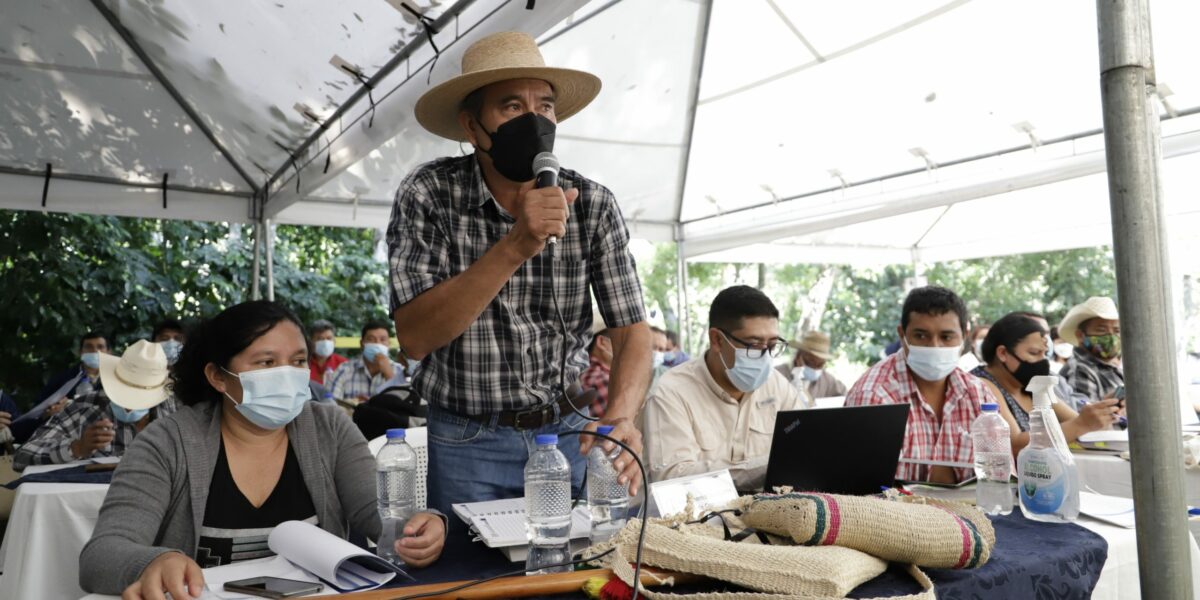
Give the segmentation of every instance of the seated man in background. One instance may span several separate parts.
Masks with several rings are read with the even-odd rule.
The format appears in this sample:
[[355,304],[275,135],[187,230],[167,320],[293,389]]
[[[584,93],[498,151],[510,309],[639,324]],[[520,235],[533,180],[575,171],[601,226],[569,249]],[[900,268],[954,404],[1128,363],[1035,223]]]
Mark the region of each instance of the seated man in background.
[[101,358],[100,375],[107,383],[104,389],[79,397],[35,432],[28,442],[22,445],[14,457],[14,469],[20,471],[29,465],[58,464],[101,456],[122,456],[137,435],[151,422],[174,412],[175,404],[169,399],[165,388],[168,372],[167,358],[160,345],[139,339],[119,358],[106,354]]
[[772,360],[787,344],[779,335],[777,307],[760,291],[748,286],[734,286],[721,291],[712,302],[709,315],[708,350],[702,355],[666,372],[650,393],[643,412],[644,460],[654,481],[728,468],[737,488],[746,491],[762,489],[777,412],[802,408],[807,404],[800,392],[772,367]]
[[[34,400],[33,407],[24,419],[15,422],[10,426],[16,443],[24,443],[41,426],[58,413],[73,399],[103,389],[99,376],[99,356],[109,352],[105,335],[91,330],[81,338],[79,351],[80,363],[53,376]],[[58,399],[52,403],[43,407],[43,402],[52,398]]]
[[846,385],[825,369],[827,361],[833,358],[829,334],[816,331],[811,331],[804,334],[799,342],[790,341],[788,345],[797,351],[790,367],[785,364],[778,367],[779,371],[795,385],[805,389],[809,398],[822,398],[844,396],[847,390]]
[[407,383],[404,366],[391,360],[388,353],[391,343],[391,338],[389,324],[382,321],[369,321],[362,329],[360,343],[362,354],[360,360],[349,360],[343,364],[332,374],[328,386],[334,400],[351,402],[356,404],[367,400],[385,389]]
[[670,367],[665,364],[665,360],[671,347],[665,330],[651,325],[651,349],[652,353],[651,372],[651,381],[650,388],[651,390],[662,374],[666,372]]
[[156,324],[152,332],[150,341],[161,345],[169,365],[175,364],[186,340],[186,332],[181,322],[175,319],[166,319]]
[[1123,373],[1119,315],[1117,307],[1112,299],[1104,297],[1091,297],[1087,301],[1072,308],[1064,318],[1058,330],[1064,340],[1075,344],[1074,352],[1060,372],[1060,376],[1066,379],[1074,392],[1086,398],[1087,402],[1095,402],[1115,396],[1116,389],[1123,386]]
[[331,382],[332,374],[343,364],[347,362],[347,358],[335,353],[335,340],[336,334],[334,326],[328,320],[316,320],[310,327],[309,337],[313,351],[309,358],[310,381],[322,385],[327,385]]
[[855,406],[908,403],[910,407],[896,478],[901,480],[955,483],[973,476],[973,451],[970,428],[983,402],[991,402],[991,395],[977,378],[964,372],[957,367],[968,321],[966,305],[954,292],[937,285],[913,289],[904,301],[898,332],[901,338],[901,350],[876,364],[854,384],[847,394],[845,406]]
[[690,359],[689,355],[682,349],[678,332],[669,329],[665,331],[670,347],[663,364],[669,368],[682,364]]
[[595,315],[593,329],[600,327],[600,331],[595,331],[591,342],[588,348],[589,358],[589,367],[580,374],[580,386],[585,390],[594,390],[598,393],[590,408],[592,417],[601,418],[605,414],[608,398],[608,386],[611,372],[612,356],[612,343],[609,337],[607,328],[603,328],[603,321]]

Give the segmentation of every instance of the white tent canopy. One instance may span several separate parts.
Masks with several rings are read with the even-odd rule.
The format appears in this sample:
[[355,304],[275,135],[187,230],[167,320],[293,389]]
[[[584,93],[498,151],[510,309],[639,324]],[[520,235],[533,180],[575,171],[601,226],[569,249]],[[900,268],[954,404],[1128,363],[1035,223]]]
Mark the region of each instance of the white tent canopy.
[[[6,120],[0,128],[0,207],[41,210],[47,163],[53,168],[44,209],[147,217],[384,227],[398,183],[420,163],[470,149],[423,132],[411,115],[419,94],[457,73],[461,53],[470,42],[496,30],[521,29],[539,37],[548,63],[593,71],[605,82],[596,103],[560,126],[556,151],[562,162],[614,189],[635,238],[679,241],[688,260],[873,264],[954,259],[1104,244],[1111,237],[1104,185],[1095,12],[1092,4],[983,0],[813,2],[797,0],[540,0],[532,11],[520,0],[405,0],[439,29],[432,37],[441,54],[437,61],[421,24],[398,0],[294,1],[198,4],[182,1],[97,0],[67,4],[46,0],[8,0],[0,26],[0,97]],[[1200,40],[1190,30],[1200,17],[1200,4],[1159,0],[1152,4],[1169,207],[1179,238],[1195,237],[1197,169],[1190,167],[1200,139],[1200,73],[1187,62],[1200,54]],[[360,70],[361,79],[332,64],[335,56]]]

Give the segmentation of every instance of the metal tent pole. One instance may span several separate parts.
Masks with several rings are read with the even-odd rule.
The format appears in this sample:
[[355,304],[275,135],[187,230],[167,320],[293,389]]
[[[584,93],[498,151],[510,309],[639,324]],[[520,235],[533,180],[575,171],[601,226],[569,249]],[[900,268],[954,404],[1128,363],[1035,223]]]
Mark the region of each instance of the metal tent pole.
[[684,242],[678,238],[682,228],[677,225],[677,282],[676,291],[678,307],[678,324],[681,348],[686,352],[690,346],[690,319],[688,305],[687,287],[688,283],[686,262],[684,255]]
[[255,221],[254,226],[253,262],[251,284],[251,300],[257,300],[261,299],[260,286],[261,260],[262,231],[261,222]]
[[1122,333],[1125,381],[1127,387],[1133,492],[1135,504],[1141,596],[1156,599],[1192,599],[1189,535],[1183,479],[1179,395],[1164,210],[1159,183],[1160,138],[1157,114],[1150,99],[1155,89],[1148,0],[1097,0],[1104,133]]
[[266,278],[266,299],[273,302],[275,299],[275,285],[273,269],[273,257],[275,237],[275,229],[270,220],[264,219],[262,226],[264,232],[265,250]]

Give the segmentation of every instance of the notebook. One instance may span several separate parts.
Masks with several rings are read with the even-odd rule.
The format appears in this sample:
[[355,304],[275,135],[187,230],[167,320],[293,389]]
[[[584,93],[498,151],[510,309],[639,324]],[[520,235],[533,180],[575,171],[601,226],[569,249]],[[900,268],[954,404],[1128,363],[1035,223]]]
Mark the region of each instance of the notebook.
[[[512,561],[521,561],[525,559],[528,541],[526,529],[525,500],[521,497],[472,503],[452,504],[453,511],[475,531],[477,541],[481,541],[490,548],[499,549]],[[591,523],[589,510],[586,505],[575,506],[572,512],[570,536],[572,540],[585,539],[589,536]]]

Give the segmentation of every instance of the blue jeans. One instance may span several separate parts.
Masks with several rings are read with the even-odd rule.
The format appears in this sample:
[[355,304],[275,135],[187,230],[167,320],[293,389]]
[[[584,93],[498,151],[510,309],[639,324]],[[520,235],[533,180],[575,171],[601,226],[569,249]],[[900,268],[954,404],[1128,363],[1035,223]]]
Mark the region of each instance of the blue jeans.
[[[534,430],[521,430],[498,426],[494,415],[488,423],[471,419],[431,406],[427,423],[428,431],[429,472],[427,481],[428,505],[447,514],[453,529],[458,530],[466,526],[452,511],[452,504],[519,497],[524,496],[524,468],[529,456],[536,448],[535,435],[581,430],[588,421],[570,411],[556,422]],[[558,447],[571,464],[573,497],[579,497],[583,489],[586,459],[579,451],[579,435],[560,438]]]

